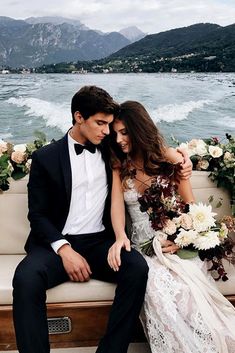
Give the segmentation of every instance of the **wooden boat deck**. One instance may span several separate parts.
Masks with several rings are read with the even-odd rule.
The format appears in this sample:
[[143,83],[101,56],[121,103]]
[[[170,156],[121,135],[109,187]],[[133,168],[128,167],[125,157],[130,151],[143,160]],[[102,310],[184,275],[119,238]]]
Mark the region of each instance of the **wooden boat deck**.
[[[51,349],[51,353],[95,353],[96,349],[96,347],[81,347],[77,348],[67,348],[55,349]],[[150,353],[150,350],[147,343],[133,343],[129,345],[128,353]],[[18,351],[16,350],[12,351],[11,349],[11,351],[7,351],[7,353],[18,353]],[[0,353],[6,353],[6,351],[0,351]]]

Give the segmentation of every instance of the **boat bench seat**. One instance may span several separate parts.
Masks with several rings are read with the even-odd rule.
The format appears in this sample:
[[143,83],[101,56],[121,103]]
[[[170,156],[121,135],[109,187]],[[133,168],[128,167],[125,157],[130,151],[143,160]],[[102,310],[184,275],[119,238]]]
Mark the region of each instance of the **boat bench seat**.
[[[47,291],[47,308],[51,347],[63,348],[68,347],[96,346],[103,334],[107,323],[107,319],[115,292],[116,285],[92,279],[88,282],[84,283],[67,282],[60,285]],[[25,257],[24,245],[29,232],[29,224],[27,218],[27,177],[17,181],[12,181],[8,191],[0,194],[0,320],[1,324],[0,337],[0,351],[11,350],[16,349],[12,316],[12,280],[16,266]],[[219,211],[219,216],[231,214],[230,209],[228,196],[225,191],[219,189],[209,180],[204,172],[193,172],[192,183],[196,199],[206,202],[210,195],[216,195],[224,199],[223,206]],[[229,280],[225,282],[220,281],[216,282],[220,291],[235,305],[235,266],[225,263],[226,269],[228,274]],[[135,338],[139,341],[144,341],[144,336],[139,323],[139,325],[136,329]]]

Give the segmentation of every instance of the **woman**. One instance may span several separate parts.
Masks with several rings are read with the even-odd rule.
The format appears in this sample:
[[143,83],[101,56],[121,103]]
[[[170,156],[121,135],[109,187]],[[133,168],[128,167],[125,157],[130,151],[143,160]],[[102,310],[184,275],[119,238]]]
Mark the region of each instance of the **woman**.
[[[235,309],[219,292],[207,271],[206,264],[197,257],[190,260],[182,260],[175,253],[179,247],[171,241],[155,237],[154,244],[155,255],[150,257],[143,254],[149,266],[149,275],[141,319],[152,353],[235,353]],[[166,173],[171,184],[167,186],[177,184],[178,192],[185,203],[193,203],[194,199],[189,180],[174,178],[174,169],[182,160],[182,156],[172,148],[167,148],[161,135],[145,109],[139,102],[127,101],[121,105],[120,115],[113,123],[115,159],[113,166],[113,181],[111,213],[113,226],[116,236],[116,241],[109,251],[108,258],[108,263],[114,271],[118,271],[121,264],[121,251],[131,251],[130,242],[125,231],[125,203],[131,219],[132,227],[131,240],[135,247],[140,250],[140,245],[156,234],[149,219],[149,214],[140,208],[140,201],[156,180],[164,183],[166,179],[158,177]]]

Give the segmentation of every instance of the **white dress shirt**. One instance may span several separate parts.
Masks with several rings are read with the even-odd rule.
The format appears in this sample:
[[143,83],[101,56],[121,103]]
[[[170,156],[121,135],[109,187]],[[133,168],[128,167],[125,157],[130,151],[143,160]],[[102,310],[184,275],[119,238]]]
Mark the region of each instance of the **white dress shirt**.
[[[77,143],[68,133],[68,139],[69,155],[71,164],[72,180],[72,189],[70,205],[68,216],[64,227],[62,231],[63,235],[69,234],[74,235],[100,232],[104,230],[104,225],[102,224],[102,220],[106,197],[108,192],[107,177],[105,169],[105,165],[100,152],[98,149],[94,154],[84,149],[81,154],[77,155],[74,148],[74,144]],[[62,245],[67,243],[69,244],[67,240],[63,239],[50,243],[56,253]]]

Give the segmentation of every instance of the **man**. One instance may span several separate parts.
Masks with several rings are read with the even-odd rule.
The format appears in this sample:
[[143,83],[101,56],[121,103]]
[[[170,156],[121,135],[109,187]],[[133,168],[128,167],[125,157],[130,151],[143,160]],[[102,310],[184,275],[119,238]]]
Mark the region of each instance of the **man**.
[[78,91],[72,99],[71,107],[73,120],[73,126],[61,140],[41,148],[33,154],[28,190],[29,212],[28,217],[32,228],[25,247],[27,255],[17,267],[13,281],[13,315],[18,349],[20,353],[46,353],[50,352],[46,311],[46,290],[68,280],[81,282],[88,281],[90,277],[106,281],[118,283],[106,331],[97,349],[97,353],[123,353],[127,352],[132,330],[138,317],[143,300],[146,286],[148,267],[142,256],[135,250],[123,251],[121,255],[122,263],[119,271],[115,272],[109,266],[107,260],[108,251],[115,241],[110,220],[110,192],[112,180],[112,175],[109,163],[109,152],[105,144],[104,138],[109,134],[109,126],[112,122],[118,110],[118,106],[106,91],[94,86],[85,86]]
[[29,217],[31,230],[26,246],[27,255],[16,270],[13,282],[13,313],[18,349],[20,353],[46,353],[50,352],[45,301],[47,289],[69,280],[82,282],[94,278],[117,283],[117,288],[106,332],[98,347],[97,352],[102,353],[123,353],[127,351],[132,329],[138,316],[143,301],[147,277],[148,267],[141,255],[134,251],[123,253],[122,262],[122,267],[119,272],[112,271],[108,265],[107,258],[108,250],[115,241],[110,222],[110,199],[111,171],[109,166],[108,151],[102,141],[109,132],[109,126],[118,110],[118,106],[107,92],[97,87],[91,86],[81,88],[73,97],[71,107],[73,119],[73,126],[65,136],[60,140],[44,147],[34,153],[28,186],[29,206]]

